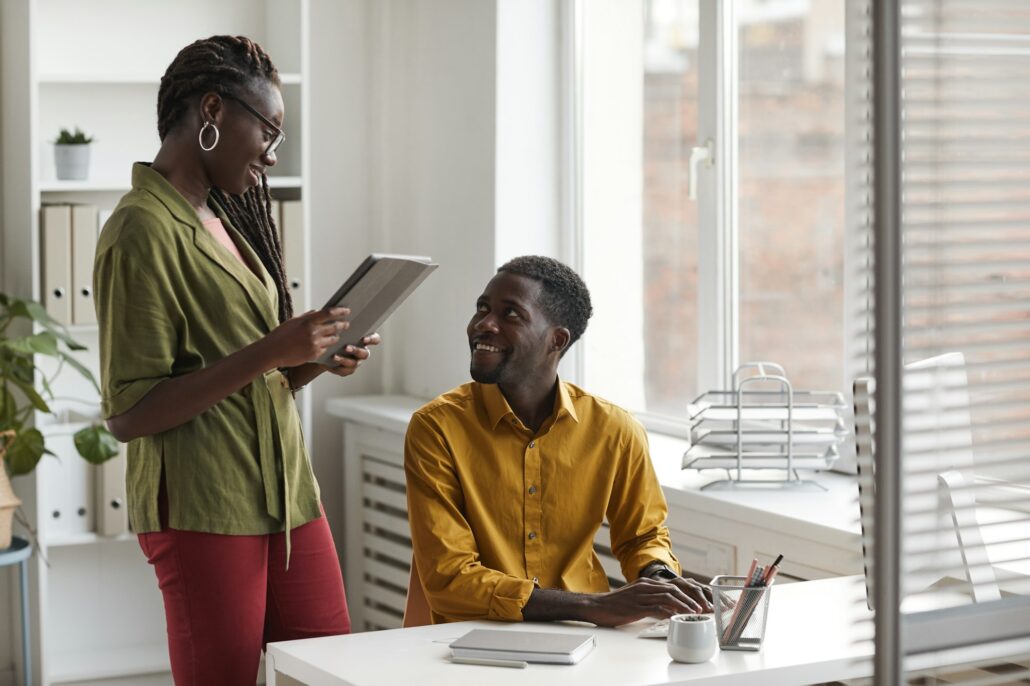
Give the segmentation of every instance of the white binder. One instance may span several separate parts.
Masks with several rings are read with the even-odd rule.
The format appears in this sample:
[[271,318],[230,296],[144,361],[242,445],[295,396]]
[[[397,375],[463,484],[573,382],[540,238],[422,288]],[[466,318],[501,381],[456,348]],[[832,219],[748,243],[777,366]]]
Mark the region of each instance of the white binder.
[[48,541],[93,532],[95,523],[94,502],[94,467],[80,457],[74,444],[74,432],[84,427],[82,423],[48,425],[41,428],[45,436],[47,448],[53,452],[54,456],[44,455],[37,469],[41,470],[43,480],[48,485],[43,496],[45,503],[42,514],[41,530]]
[[281,201],[274,199],[272,199],[270,203],[270,213],[275,222],[277,229],[280,242],[282,246],[283,238],[283,227],[281,213]]
[[72,323],[78,325],[91,325],[97,323],[92,288],[93,267],[98,231],[98,208],[92,205],[74,205],[71,209],[72,261],[71,281],[72,285]]
[[71,208],[67,205],[44,205],[41,211],[41,242],[43,265],[42,283],[43,303],[48,314],[59,323],[67,326],[72,323],[71,270],[72,251],[71,236]]
[[304,284],[306,277],[304,270],[304,232],[303,209],[302,200],[291,200],[281,202],[281,231],[283,239],[283,248],[285,267],[287,280],[294,303],[294,312],[301,313],[307,309],[304,297]]
[[120,444],[118,454],[97,467],[97,496],[96,517],[97,533],[104,536],[116,536],[128,531],[128,523],[125,480],[126,470],[126,444]]

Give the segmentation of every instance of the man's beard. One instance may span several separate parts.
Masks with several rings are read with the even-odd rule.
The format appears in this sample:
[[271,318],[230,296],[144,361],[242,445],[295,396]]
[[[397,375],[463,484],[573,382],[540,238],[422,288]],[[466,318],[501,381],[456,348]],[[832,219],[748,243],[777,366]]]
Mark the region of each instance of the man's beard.
[[470,373],[474,381],[484,384],[497,384],[502,379],[507,366],[508,360],[506,357],[503,361],[488,370],[479,370],[472,364],[470,364]]

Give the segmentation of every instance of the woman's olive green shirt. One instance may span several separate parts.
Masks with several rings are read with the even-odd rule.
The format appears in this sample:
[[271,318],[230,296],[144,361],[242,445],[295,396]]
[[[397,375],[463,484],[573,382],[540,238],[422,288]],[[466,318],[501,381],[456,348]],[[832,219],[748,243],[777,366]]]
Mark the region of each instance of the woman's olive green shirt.
[[[159,174],[145,164],[134,164],[131,191],[123,197],[100,235],[94,270],[94,288],[99,325],[103,416],[109,418],[125,413],[162,381],[200,370],[260,339],[278,325],[278,289],[251,248],[217,207],[220,218],[254,272],[243,264],[205,230],[194,208]],[[284,376],[274,369],[184,424],[158,434],[135,439],[128,444],[127,491],[130,523],[136,533],[160,531],[158,493],[163,469],[167,485],[170,528],[224,534],[264,534],[288,530],[320,516],[319,492],[303,442],[298,412]]]

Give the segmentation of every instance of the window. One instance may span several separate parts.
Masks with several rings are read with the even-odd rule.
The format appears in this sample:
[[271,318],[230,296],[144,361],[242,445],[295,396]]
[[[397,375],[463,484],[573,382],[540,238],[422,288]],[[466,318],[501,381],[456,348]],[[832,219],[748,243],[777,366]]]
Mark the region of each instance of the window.
[[740,361],[769,360],[782,364],[796,387],[836,391],[844,386],[843,353],[844,315],[843,301],[844,173],[844,2],[779,0],[742,3],[738,11],[739,41],[739,137]]
[[[796,386],[838,391],[844,387],[844,11],[844,0],[594,0],[582,3],[582,207],[580,266],[594,293],[597,312],[585,339],[580,379],[592,390],[643,415],[647,421],[669,426],[662,418],[684,419],[686,404],[703,391],[727,386],[734,368],[742,361],[771,360],[783,364]],[[626,101],[640,104],[636,112],[628,111]]]
[[689,195],[690,157],[698,136],[698,3],[694,0],[652,0],[644,4],[643,83],[643,243],[644,409],[651,413],[680,417],[697,386],[698,349],[696,337],[698,277],[698,228],[697,203]]
[[[1030,69],[1030,10],[1024,0],[973,3],[950,0],[848,2],[858,19],[853,24],[855,98],[850,101],[853,128],[871,133],[851,138],[848,170],[856,170],[848,225],[855,238],[849,251],[849,315],[855,319],[852,365],[879,366],[874,454],[876,487],[864,544],[872,553],[876,603],[876,613],[877,683],[1014,683],[1028,674],[1024,638],[1030,634],[1030,510],[1028,506],[1030,415],[1030,316],[1030,231],[1027,188],[1030,134],[1025,123],[1030,97],[1020,77]],[[888,68],[897,76],[897,92],[889,78],[877,99],[861,81],[881,75]],[[872,193],[884,186],[891,190],[875,219],[870,212]],[[884,278],[884,297],[871,298],[873,277]],[[874,72],[871,48],[881,51]],[[877,347],[868,345],[875,329]]]

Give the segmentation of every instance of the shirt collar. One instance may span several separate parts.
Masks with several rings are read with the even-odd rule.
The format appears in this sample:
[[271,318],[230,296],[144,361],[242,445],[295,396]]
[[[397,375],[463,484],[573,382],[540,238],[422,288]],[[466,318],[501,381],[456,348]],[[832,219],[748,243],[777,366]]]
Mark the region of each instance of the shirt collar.
[[[257,254],[244,239],[236,241],[242,255],[256,269],[257,273],[222,249],[217,242],[203,226],[196,211],[179,191],[162,175],[145,162],[136,162],[132,168],[132,189],[145,191],[157,198],[178,221],[190,227],[193,231],[194,243],[198,249],[239,283],[257,308],[270,330],[278,326],[278,291]],[[238,228],[232,225],[222,207],[216,202],[212,202],[213,208],[227,232],[238,233]]]
[[[479,384],[482,391],[483,402],[487,413],[488,420],[492,429],[496,429],[499,423],[509,417],[517,418],[497,384]],[[558,379],[558,392],[555,404],[555,411],[552,415],[555,422],[565,413],[578,423],[579,419],[568,390],[568,385]],[[544,426],[554,422],[545,422]]]
[[199,219],[196,212],[186,199],[159,173],[153,170],[149,163],[139,162],[133,164],[132,171],[132,188],[147,191],[152,194],[180,221],[186,224],[199,226]]

